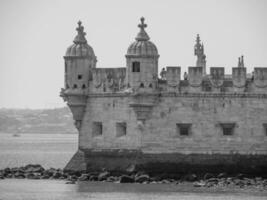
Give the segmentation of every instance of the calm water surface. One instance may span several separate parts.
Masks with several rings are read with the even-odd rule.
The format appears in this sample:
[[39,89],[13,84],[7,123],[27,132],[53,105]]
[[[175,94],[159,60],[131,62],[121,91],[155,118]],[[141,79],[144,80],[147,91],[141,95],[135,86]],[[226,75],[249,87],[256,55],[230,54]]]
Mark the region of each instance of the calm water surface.
[[74,134],[20,134],[20,137],[15,137],[11,134],[0,134],[0,169],[7,167],[15,167],[22,166],[28,164],[40,164],[46,168],[50,167],[59,168],[63,168],[73,155],[76,151],[78,147],[78,135]]
[[[100,183],[81,182],[74,185],[65,184],[65,181],[47,180],[32,180],[6,179],[0,181],[0,200],[83,200],[87,199],[98,200],[122,200],[126,199],[133,200],[178,200],[214,200],[222,200],[226,199],[233,200],[267,200],[266,194],[252,194],[244,191],[232,192],[215,192],[191,191],[190,188],[180,188],[176,185],[166,184],[161,185],[157,184],[144,185],[140,184],[132,184]],[[0,134],[0,168],[20,166],[32,163],[37,163],[42,165],[46,168],[50,167],[63,168],[70,159],[77,149],[77,144],[78,136],[69,134],[23,134],[19,137],[13,137],[12,134]]]

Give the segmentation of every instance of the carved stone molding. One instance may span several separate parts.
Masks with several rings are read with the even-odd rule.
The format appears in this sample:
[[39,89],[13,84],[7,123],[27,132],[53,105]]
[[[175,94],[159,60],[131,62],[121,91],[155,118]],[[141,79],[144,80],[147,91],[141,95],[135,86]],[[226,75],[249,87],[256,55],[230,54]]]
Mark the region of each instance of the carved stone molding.
[[153,104],[140,104],[142,103],[136,104],[132,103],[131,105],[130,103],[130,107],[132,107],[136,115],[137,119],[137,120],[144,121],[148,119],[149,119],[151,113],[154,106]]

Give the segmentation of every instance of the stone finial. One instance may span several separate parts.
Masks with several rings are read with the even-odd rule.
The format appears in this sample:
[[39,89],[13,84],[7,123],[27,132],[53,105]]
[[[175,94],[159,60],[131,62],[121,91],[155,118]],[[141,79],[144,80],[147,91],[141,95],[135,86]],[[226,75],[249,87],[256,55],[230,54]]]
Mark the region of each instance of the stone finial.
[[78,27],[76,29],[78,33],[76,37],[75,37],[73,42],[76,44],[87,43],[87,41],[85,37],[86,33],[84,31],[84,27],[82,26],[82,22],[80,21],[78,21]]
[[199,34],[197,34],[196,43],[199,44],[200,44],[200,40],[201,42]]
[[243,55],[240,57],[238,57],[238,67],[245,67],[244,64],[244,56]]
[[244,56],[242,54],[241,59],[241,67],[244,67]]
[[147,26],[148,25],[144,23],[145,18],[143,17],[141,17],[140,21],[142,22],[137,26],[140,28],[140,32],[138,34],[135,39],[138,41],[146,41],[150,39],[148,35],[145,30],[145,29]]

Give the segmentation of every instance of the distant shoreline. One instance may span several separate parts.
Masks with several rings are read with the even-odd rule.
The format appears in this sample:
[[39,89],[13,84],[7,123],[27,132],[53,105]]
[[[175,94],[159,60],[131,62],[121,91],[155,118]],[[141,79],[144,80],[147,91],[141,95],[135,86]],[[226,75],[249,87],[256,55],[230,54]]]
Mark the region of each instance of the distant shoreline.
[[77,133],[73,132],[0,132],[0,134],[8,134],[12,135],[13,133],[13,135],[18,134],[18,135],[29,134],[52,134],[50,135],[57,134],[71,134],[76,135],[79,133],[75,132]]

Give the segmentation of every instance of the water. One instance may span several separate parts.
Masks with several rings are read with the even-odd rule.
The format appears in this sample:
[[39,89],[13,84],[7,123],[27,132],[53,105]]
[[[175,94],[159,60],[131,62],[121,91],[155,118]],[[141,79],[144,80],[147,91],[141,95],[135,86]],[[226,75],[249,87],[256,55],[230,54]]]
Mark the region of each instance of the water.
[[22,166],[28,164],[40,164],[46,168],[52,167],[59,168],[63,168],[66,164],[71,158],[78,149],[78,135],[74,134],[20,134],[20,137],[15,137],[11,134],[0,134],[0,169],[7,167],[17,167]]
[[[254,191],[253,193],[245,190],[231,191],[215,190],[211,189],[195,188],[188,186],[183,186],[171,184],[151,184],[147,185],[137,184],[124,184],[93,182],[81,182],[73,185],[65,184],[65,181],[51,180],[4,179],[6,180],[0,180],[0,200],[77,200],[83,200],[87,199],[98,200],[120,200],[124,199],[135,200],[162,200],[172,200],[176,199],[183,200],[222,200],[226,199],[233,200],[266,200],[266,192],[258,193]],[[19,137],[13,137],[12,134],[0,134],[0,168],[20,166],[32,163],[37,163],[47,167],[63,168],[77,149],[77,144],[78,136],[69,134],[65,135],[61,134],[23,134]]]

